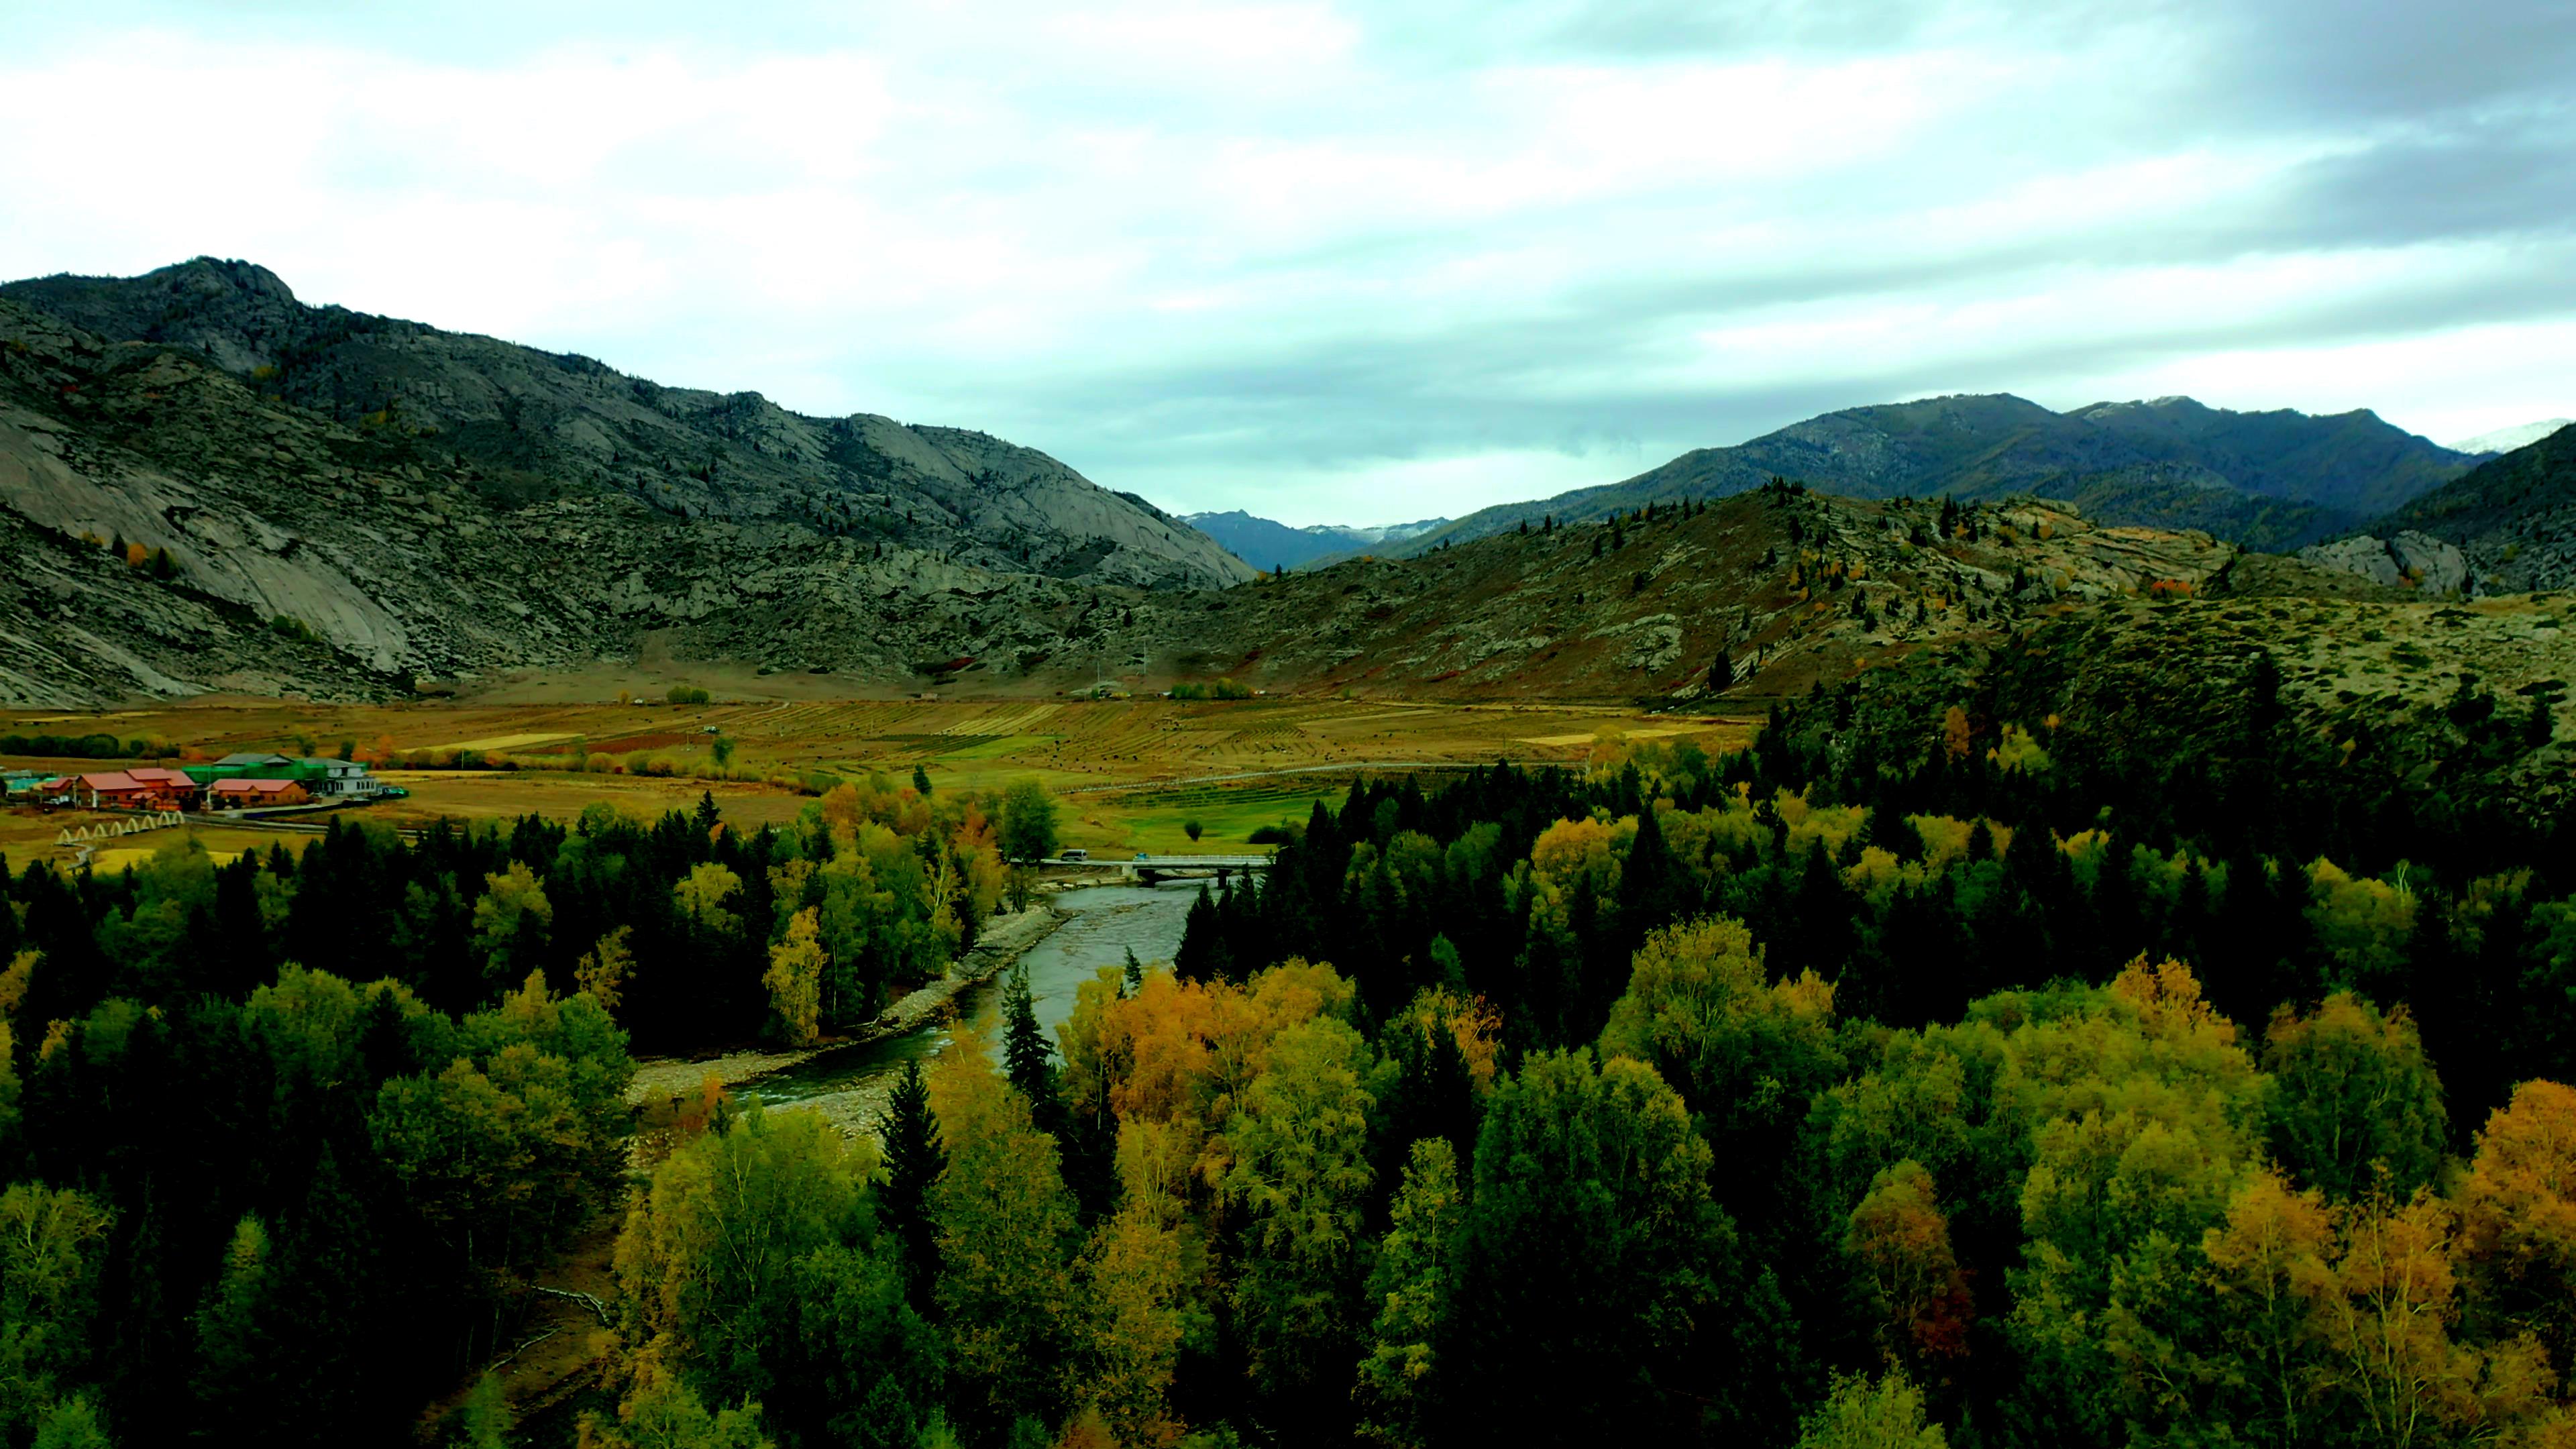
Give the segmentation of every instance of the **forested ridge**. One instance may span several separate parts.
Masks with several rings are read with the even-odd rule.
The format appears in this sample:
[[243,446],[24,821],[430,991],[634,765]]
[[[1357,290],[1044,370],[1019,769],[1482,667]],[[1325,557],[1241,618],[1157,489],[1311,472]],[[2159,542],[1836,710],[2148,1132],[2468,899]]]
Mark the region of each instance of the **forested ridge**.
[[833,792],[786,830],[736,831],[716,811],[393,839],[357,830],[222,866],[180,851],[119,877],[24,871],[0,920],[9,1069],[0,1079],[1,1428],[10,1444],[379,1441],[497,1355],[550,1258],[586,1221],[619,1223],[604,1387],[580,1412],[514,1428],[489,1383],[433,1432],[450,1442],[681,1446],[1588,1443],[1632,1439],[1827,1445],[2550,1444],[2576,1436],[2576,1032],[2576,908],[2558,820],[2527,785],[2559,765],[2546,694],[2339,713],[2291,700],[2260,652],[2158,686],[2102,684],[2118,643],[2040,629],[1993,648],[1973,673],[1888,669],[1781,710],[1743,753],[1606,738],[1579,770],[1479,769],[1440,787],[1373,779],[1291,827],[1264,882],[1203,896],[1173,962],[1105,969],[1048,1042],[1023,979],[1008,980],[997,1051],[967,1035],[900,1086],[877,1135],[846,1141],[814,1114],[716,1097],[635,1153],[628,1054],[846,1030],[948,963],[1024,883],[1005,866],[1047,837],[1042,796],[986,801],[867,783]]

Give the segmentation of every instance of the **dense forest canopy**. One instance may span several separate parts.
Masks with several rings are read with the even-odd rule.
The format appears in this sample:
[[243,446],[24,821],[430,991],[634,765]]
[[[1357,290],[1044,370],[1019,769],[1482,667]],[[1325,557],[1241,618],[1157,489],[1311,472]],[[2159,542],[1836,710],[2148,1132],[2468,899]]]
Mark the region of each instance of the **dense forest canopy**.
[[513,1429],[488,1385],[436,1432],[481,1445],[544,1428],[590,1445],[1395,1445],[1652,1440],[1830,1445],[2548,1444],[2576,1437],[2576,891],[2555,817],[2517,784],[2553,757],[2546,711],[2473,691],[2403,729],[2345,730],[2287,708],[2262,656],[2194,680],[2194,709],[2079,697],[2049,649],[2022,647],[1959,692],[1898,672],[1781,710],[1744,753],[1606,740],[1580,770],[1480,769],[1440,785],[1373,779],[1293,825],[1263,881],[1201,895],[1173,961],[1103,969],[1049,1041],[1022,979],[1005,982],[1000,1041],[960,1040],[900,1083],[877,1133],[847,1140],[814,1114],[714,1096],[644,1151],[625,1096],[632,1056],[844,1031],[943,969],[1028,885],[1006,862],[1053,830],[1042,791],[989,802],[872,782],[832,793],[786,830],[736,831],[715,812],[392,838],[358,829],[220,866],[181,850],[118,877],[26,869],[1,912],[0,1436],[9,1444],[378,1441],[501,1352],[549,1258],[588,1221],[618,1223],[607,1396],[583,1420]]

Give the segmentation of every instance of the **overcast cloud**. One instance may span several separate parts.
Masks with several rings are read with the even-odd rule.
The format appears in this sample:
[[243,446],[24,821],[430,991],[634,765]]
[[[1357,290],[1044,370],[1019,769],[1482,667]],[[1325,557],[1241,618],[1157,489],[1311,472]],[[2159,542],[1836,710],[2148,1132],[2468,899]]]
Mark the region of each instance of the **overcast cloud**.
[[2479,4],[2169,3],[1520,3],[938,5],[212,3],[86,7],[0,3],[0,275],[138,272],[204,252],[265,263],[305,297],[579,353],[666,383],[763,392],[792,408],[985,428],[1180,511],[1239,506],[1294,522],[1390,522],[1618,479],[1692,447],[1732,443],[1830,408],[1943,392],[2012,391],[2054,407],[2180,392],[2235,408],[2370,409],[2439,441],[2576,410],[2576,7],[2559,0]]

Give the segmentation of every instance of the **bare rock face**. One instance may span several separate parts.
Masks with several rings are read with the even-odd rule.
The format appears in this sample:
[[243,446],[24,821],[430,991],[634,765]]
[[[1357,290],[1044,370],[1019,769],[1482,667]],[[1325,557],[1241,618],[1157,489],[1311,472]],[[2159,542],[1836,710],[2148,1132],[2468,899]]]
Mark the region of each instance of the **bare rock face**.
[[1152,588],[1227,585],[1254,572],[1211,540],[1142,500],[1100,488],[1050,456],[969,430],[905,425],[880,416],[816,419],[789,412],[756,393],[721,394],[629,377],[597,361],[299,301],[276,275],[254,265],[203,258],[133,279],[50,277],[0,286],[0,295],[110,343],[139,342],[192,353],[248,386],[256,402],[300,408],[368,436],[399,438],[476,472],[484,491],[505,505],[578,495],[623,495],[673,518],[800,524],[815,534],[935,555],[995,570]]
[[[762,508],[747,484],[724,510],[661,507],[625,489],[593,488],[449,449],[453,433],[333,420],[172,344],[114,342],[0,300],[0,539],[12,567],[0,573],[0,701],[75,707],[206,691],[363,697],[401,694],[421,680],[634,659],[648,637],[675,656],[831,672],[863,683],[911,687],[962,659],[1003,678],[1079,656],[1103,626],[1176,591],[1251,571],[1142,503],[1094,487],[1044,455],[980,435],[862,418],[829,425],[901,477],[919,526],[899,538],[825,527],[795,508]],[[783,452],[805,423],[781,412],[752,410],[782,431],[765,446]]]
[[2414,530],[2405,530],[2386,540],[2365,534],[2299,550],[2298,558],[2312,565],[2355,575],[2384,586],[2415,588],[2428,597],[2458,595],[2470,586],[2471,574],[2467,558],[2458,546]]

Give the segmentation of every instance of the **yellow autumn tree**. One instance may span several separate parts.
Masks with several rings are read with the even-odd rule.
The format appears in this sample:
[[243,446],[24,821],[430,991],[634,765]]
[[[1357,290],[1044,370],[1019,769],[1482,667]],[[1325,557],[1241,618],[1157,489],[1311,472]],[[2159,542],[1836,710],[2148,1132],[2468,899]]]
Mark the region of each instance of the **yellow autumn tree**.
[[575,967],[576,989],[613,1015],[622,998],[623,987],[632,971],[633,959],[627,944],[631,936],[631,927],[621,925],[601,937],[591,950],[582,956]]
[[2495,1438],[2543,1410],[2554,1379],[2540,1343],[2529,1335],[2484,1348],[2454,1339],[2451,1331],[2460,1313],[2454,1264],[2458,1243],[2458,1215],[2451,1205],[2421,1190],[2403,1203],[2382,1196],[2348,1209],[2332,1269],[2333,1293],[2325,1300],[2324,1331],[2336,1384],[2374,1443],[2396,1446]]
[[2202,1247],[2220,1345],[2234,1361],[2245,1397],[2235,1422],[2254,1442],[2302,1444],[2320,1413],[2316,1400],[2322,1378],[2328,1307],[2337,1290],[2327,1262],[2334,1249],[2334,1216],[2318,1191],[2296,1192],[2276,1169],[2252,1173],[2233,1193],[2224,1223],[2205,1231]]
[[804,1047],[818,1039],[822,976],[828,959],[819,939],[819,909],[809,906],[793,914],[783,938],[771,948],[769,965],[762,978],[789,1045]]
[[2478,1308],[2498,1327],[2533,1332],[2547,1345],[2561,1374],[2570,1372],[2569,1354],[2576,1349],[2576,1089],[2551,1081],[2531,1081],[2517,1087],[2507,1105],[2493,1112],[2478,1136],[2469,1172],[2459,1188],[2464,1255],[2478,1288]]
[[1184,1427],[1169,1412],[1167,1397],[1177,1363],[1184,1325],[1179,1299],[1184,1281],[1181,1236],[1162,1221],[1156,1204],[1148,1198],[1133,1198],[1096,1233],[1082,1264],[1087,1314],[1079,1395],[1084,1408],[1099,1415],[1120,1445],[1133,1449],[1177,1443]]

